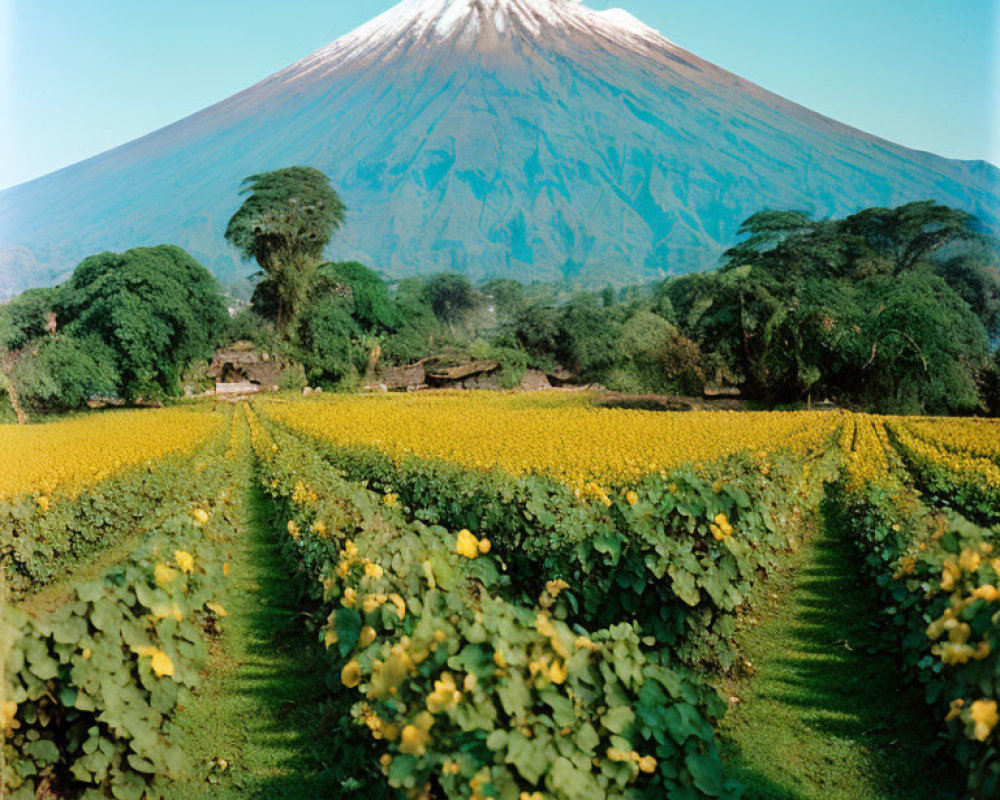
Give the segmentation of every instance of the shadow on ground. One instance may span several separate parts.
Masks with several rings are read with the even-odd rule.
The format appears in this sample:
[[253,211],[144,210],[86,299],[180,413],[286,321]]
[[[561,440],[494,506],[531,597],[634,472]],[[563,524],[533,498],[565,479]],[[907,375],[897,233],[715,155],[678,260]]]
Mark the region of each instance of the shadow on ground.
[[[378,755],[371,750],[370,741],[349,718],[355,696],[326,686],[327,667],[317,637],[308,631],[296,584],[281,556],[272,532],[269,508],[260,492],[247,486],[245,499],[246,521],[241,527],[245,539],[236,545],[231,576],[236,586],[228,603],[227,631],[213,654],[205,689],[199,693],[198,706],[187,710],[182,721],[186,750],[196,762],[189,779],[176,783],[168,796],[174,800],[222,800],[256,798],[271,800],[372,799],[395,798],[378,769]],[[225,759],[227,769],[219,770],[219,759]]]
[[954,800],[961,795],[958,782],[935,736],[937,725],[917,688],[902,684],[898,662],[890,648],[880,652],[881,637],[886,636],[876,612],[876,599],[863,579],[852,549],[827,524],[796,558],[796,567],[777,583],[761,611],[762,623],[742,633],[744,649],[756,669],[755,677],[736,690],[742,700],[723,726],[723,740],[731,775],[747,783],[751,800]]

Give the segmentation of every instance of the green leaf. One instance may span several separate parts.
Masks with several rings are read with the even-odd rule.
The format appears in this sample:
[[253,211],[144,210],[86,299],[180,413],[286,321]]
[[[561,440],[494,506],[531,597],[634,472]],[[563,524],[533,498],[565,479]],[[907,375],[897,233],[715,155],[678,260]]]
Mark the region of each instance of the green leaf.
[[601,721],[605,728],[613,733],[620,734],[624,732],[629,725],[631,725],[635,718],[634,710],[627,706],[619,706],[611,709],[601,717]]
[[25,752],[37,762],[53,765],[60,761],[60,752],[57,746],[53,741],[46,739],[41,739],[27,743],[25,747]]
[[724,790],[724,777],[721,763],[716,753],[708,754],[692,753],[687,756],[685,762],[691,773],[695,787],[710,797],[720,796]]
[[340,608],[336,614],[335,627],[338,637],[338,646],[341,656],[345,657],[355,649],[358,643],[362,624],[362,617],[356,609],[346,608]]

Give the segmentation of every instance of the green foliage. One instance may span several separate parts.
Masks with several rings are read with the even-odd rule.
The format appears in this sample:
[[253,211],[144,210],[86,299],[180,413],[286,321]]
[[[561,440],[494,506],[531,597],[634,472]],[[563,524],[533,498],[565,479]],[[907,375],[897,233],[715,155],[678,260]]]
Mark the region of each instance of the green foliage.
[[[689,395],[701,395],[704,383],[704,374],[702,369],[700,351],[696,344],[680,334],[676,327],[663,318],[649,311],[639,310],[625,321],[617,348],[624,360],[624,371],[634,379],[634,383],[640,391]],[[609,383],[609,388],[618,388]]]
[[[926,699],[947,738],[950,753],[967,772],[969,797],[990,797],[1000,792],[1000,752],[994,742],[977,740],[970,715],[974,701],[1000,701],[1000,654],[995,645],[995,602],[973,596],[974,587],[994,587],[998,576],[988,557],[996,552],[997,532],[979,528],[954,515],[944,516],[930,513],[913,490],[897,484],[885,486],[875,483],[853,488],[843,479],[833,485],[826,501],[828,515],[858,549],[868,575],[881,594],[886,635],[884,644],[901,652],[905,675],[923,685]],[[945,659],[943,645],[950,641],[953,648],[964,636],[949,637],[947,630],[958,625],[968,625],[968,651],[974,653],[984,639],[992,646],[972,657],[960,656],[958,660]],[[946,626],[950,614],[955,620]]]
[[762,212],[747,220],[741,231],[748,239],[727,253],[727,264],[719,274],[688,277],[668,282],[661,290],[676,313],[681,330],[744,382],[744,391],[752,399],[770,404],[789,404],[819,393],[872,410],[893,413],[967,413],[981,404],[977,383],[986,359],[987,331],[997,327],[998,293],[996,277],[986,269],[991,252],[969,214],[929,203],[914,203],[895,209],[869,209],[842,220],[813,221],[799,212]]
[[480,296],[464,276],[453,273],[442,273],[429,278],[424,287],[424,299],[439,319],[452,326],[461,322],[480,302]]
[[360,343],[361,329],[351,313],[349,301],[339,297],[329,297],[309,306],[309,312],[301,318],[298,335],[300,350],[300,357],[309,379],[315,382],[335,383],[364,368],[363,364],[367,361],[367,353]]
[[24,407],[33,412],[58,413],[82,408],[92,396],[109,396],[117,393],[119,382],[113,355],[103,343],[95,339],[79,341],[71,336],[60,334],[54,337],[46,336],[21,353],[11,372],[10,378],[16,386],[20,400]]
[[239,311],[227,320],[220,336],[220,344],[227,346],[239,341],[251,341],[259,348],[269,351],[277,350],[279,344],[273,323],[260,315],[250,306]]
[[614,309],[604,308],[598,297],[591,295],[580,295],[569,302],[560,317],[556,354],[561,363],[578,372],[583,382],[601,382],[611,370],[619,366],[620,355],[617,346],[622,333],[621,315]]
[[[232,535],[232,522],[226,518],[226,461],[219,457],[199,477],[198,505],[211,513],[207,527],[196,527],[186,503],[174,504],[126,561],[107,570],[99,579],[76,585],[70,600],[54,611],[30,617],[11,607],[0,620],[0,646],[7,645],[3,665],[4,697],[16,705],[11,730],[0,732],[1,760],[0,793],[15,800],[51,795],[71,797],[159,798],[165,781],[189,769],[182,750],[168,738],[177,706],[190,703],[206,656],[205,632],[217,628],[216,613],[205,604],[216,601],[224,583],[225,538]],[[114,508],[106,507],[102,515],[87,520],[91,530],[103,537],[102,525],[111,523]],[[178,550],[191,557],[191,564],[182,563]],[[147,508],[157,497],[144,497]]]
[[[433,781],[445,798],[468,798],[470,780],[486,795],[516,798],[537,790],[560,800],[589,798],[738,797],[738,790],[724,781],[710,719],[724,707],[689,671],[648,650],[633,625],[619,624],[591,632],[562,622],[577,603],[568,592],[544,593],[537,603],[509,601],[500,562],[484,555],[471,559],[456,552],[455,535],[405,519],[396,507],[318,462],[310,446],[283,432],[271,436],[259,428],[255,438],[263,486],[273,499],[285,549],[319,606],[315,616],[327,620],[320,633],[330,650],[331,682],[360,692],[354,716],[387,751],[384,770],[389,784],[403,790],[420,789]],[[653,757],[642,772],[631,754]]]
[[191,361],[208,357],[223,328],[226,315],[214,278],[182,249],[172,246],[133,249],[123,254],[105,253],[84,260],[64,287],[61,299],[62,313],[69,322],[66,332],[82,340],[97,339],[107,348],[118,376],[118,394],[131,401],[138,398],[176,395],[180,389],[180,375]]
[[[309,443],[350,480],[365,480],[376,490],[392,493],[422,521],[488,536],[508,567],[512,590],[527,598],[538,597],[548,579],[565,578],[575,599],[572,620],[593,628],[636,620],[644,632],[692,664],[704,659],[729,664],[734,610],[746,599],[760,569],[769,569],[796,533],[788,524],[794,504],[810,502],[796,493],[816,491],[816,484],[801,485],[795,480],[802,466],[794,457],[780,458],[766,466],[747,457],[736,457],[706,472],[685,470],[650,477],[635,489],[639,497],[634,507],[616,490],[603,501],[595,494],[577,496],[571,488],[540,476],[514,477],[499,471],[480,473],[450,463],[407,458],[397,461],[372,448],[335,446],[311,439]],[[737,533],[719,542],[710,531],[718,514],[725,514]]]
[[0,348],[15,351],[26,347],[31,341],[43,337],[47,332],[48,312],[54,312],[58,301],[58,289],[29,289],[0,307]]
[[490,300],[494,307],[499,321],[503,324],[512,321],[528,303],[528,297],[525,287],[516,280],[499,278],[488,281],[480,286],[481,293]]
[[28,495],[0,503],[0,562],[7,585],[15,597],[40,589],[65,575],[67,570],[130,536],[155,529],[197,499],[211,481],[203,471],[206,480],[190,481],[196,463],[218,460],[225,446],[221,438],[194,455],[168,455],[154,463],[127,470],[76,494]]
[[344,221],[346,209],[324,174],[312,168],[294,167],[248,177],[243,181],[243,193],[249,196],[227,225],[226,238],[246,258],[256,260],[264,274],[264,279],[255,289],[254,304],[259,313],[274,320],[279,333],[284,334],[295,319],[307,294],[325,248]]
[[319,269],[312,291],[318,297],[329,296],[338,292],[342,287],[346,289],[351,301],[352,315],[362,329],[369,334],[381,334],[394,331],[404,322],[402,316],[384,281],[372,270],[357,262],[325,264]]

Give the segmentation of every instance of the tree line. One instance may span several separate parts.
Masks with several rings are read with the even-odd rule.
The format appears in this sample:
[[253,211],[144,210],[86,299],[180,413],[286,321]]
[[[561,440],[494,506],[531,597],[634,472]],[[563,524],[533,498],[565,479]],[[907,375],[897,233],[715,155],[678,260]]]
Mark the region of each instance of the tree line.
[[[260,269],[249,305],[230,317],[213,276],[180,248],[169,246],[95,255],[79,265],[68,282],[52,289],[31,289],[0,308],[0,385],[34,413],[77,409],[93,395],[119,396],[128,402],[178,395],[190,366],[205,362],[215,348],[246,338],[300,367],[302,381],[347,390],[358,388],[376,366],[407,364],[431,355],[449,359],[487,358],[499,362],[501,385],[517,386],[526,369],[567,370],[579,383],[596,383],[619,392],[698,395],[708,386],[737,386],[748,401],[763,407],[795,406],[812,397],[877,412],[943,414],[1000,413],[1000,283],[994,246],[972,215],[928,201],[892,209],[872,208],[839,220],[816,220],[798,211],[766,211],[749,218],[741,228],[741,243],[726,253],[721,269],[645,285],[591,292],[553,284],[526,285],[499,277],[475,286],[456,273],[392,280],[361,264],[324,262],[323,253],[347,215],[345,206],[322,172],[297,167],[249,177],[244,183],[245,201],[227,225],[226,240]],[[49,331],[49,313],[56,315],[57,332]]]

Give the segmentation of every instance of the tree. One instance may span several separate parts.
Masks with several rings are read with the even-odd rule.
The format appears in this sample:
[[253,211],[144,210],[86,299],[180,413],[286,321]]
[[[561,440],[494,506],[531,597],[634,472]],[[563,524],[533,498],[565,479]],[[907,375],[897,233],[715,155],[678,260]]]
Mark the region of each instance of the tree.
[[604,382],[611,371],[621,366],[623,357],[618,347],[622,326],[619,315],[612,309],[605,309],[598,295],[584,294],[576,297],[568,303],[560,318],[560,331],[556,353],[561,363],[577,371],[583,380],[589,382]]
[[186,252],[175,246],[133,249],[123,254],[107,252],[83,260],[64,287],[60,313],[68,322],[65,331],[81,340],[99,341],[106,346],[118,377],[117,392],[127,400],[177,394],[180,389],[180,375],[193,360],[208,357],[224,325],[227,315],[214,278]]
[[331,296],[341,296],[350,298],[351,313],[362,330],[373,335],[388,333],[399,327],[403,321],[398,308],[385,282],[371,269],[357,262],[326,263],[318,270],[310,292],[310,301]]
[[300,358],[310,380],[318,382],[338,382],[359,372],[360,362],[368,356],[358,341],[362,331],[351,314],[349,300],[334,296],[327,296],[311,306],[308,314],[304,314],[300,320],[298,335],[300,346]]
[[47,334],[48,313],[54,311],[58,300],[58,290],[46,288],[30,289],[19,295],[0,307],[0,347],[13,351],[19,350],[24,347],[31,341]]
[[525,287],[519,282],[512,279],[498,278],[489,281],[481,285],[481,292],[492,301],[498,318],[507,321],[514,319],[524,307],[527,301]]
[[479,304],[479,295],[464,276],[453,273],[441,273],[430,278],[427,282],[425,289],[427,302],[439,319],[453,327]]
[[971,214],[930,201],[911,203],[894,209],[878,208],[867,209],[845,219],[841,225],[846,241],[850,242],[854,250],[852,257],[855,263],[870,260],[887,262],[891,275],[899,275],[912,269],[937,251],[954,242],[980,239],[977,219]]
[[322,259],[322,254],[334,234],[344,223],[346,208],[324,174],[312,168],[294,167],[246,177],[241,194],[250,194],[227,225],[225,238],[238,249],[245,260],[255,259],[265,277],[255,289],[254,306],[261,314],[273,319],[279,332],[284,336],[294,321]]
[[112,356],[106,347],[99,341],[80,341],[61,333],[57,336],[40,339],[36,345],[23,351],[15,363],[10,378],[21,402],[33,412],[54,413],[65,412],[83,407],[93,395],[107,396],[116,392],[118,380]]

